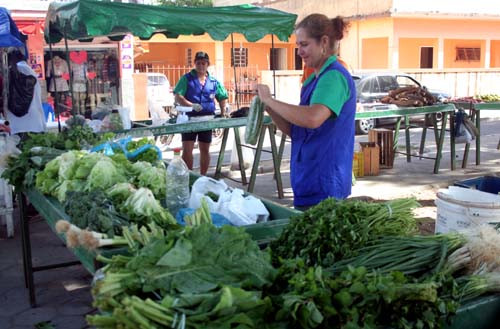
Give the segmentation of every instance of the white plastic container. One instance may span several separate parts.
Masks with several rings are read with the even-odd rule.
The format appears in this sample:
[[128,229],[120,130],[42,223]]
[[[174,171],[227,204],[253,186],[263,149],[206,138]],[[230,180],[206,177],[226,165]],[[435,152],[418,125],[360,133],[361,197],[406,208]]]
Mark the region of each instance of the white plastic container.
[[451,186],[447,189],[440,189],[437,194],[437,198],[435,201],[437,208],[437,216],[435,228],[435,233],[444,233],[466,229],[472,226],[490,223],[491,224],[500,223],[500,196],[485,192],[455,186]]

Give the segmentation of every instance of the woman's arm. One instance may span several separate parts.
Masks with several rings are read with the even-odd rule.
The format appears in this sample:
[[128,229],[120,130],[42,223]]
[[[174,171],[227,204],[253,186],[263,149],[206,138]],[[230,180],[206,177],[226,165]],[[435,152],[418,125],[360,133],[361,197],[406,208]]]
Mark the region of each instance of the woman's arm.
[[179,94],[175,94],[175,101],[181,105],[182,106],[193,106],[193,103],[187,100],[184,96]]
[[[321,104],[315,104],[308,106],[293,105],[276,100],[271,97],[269,86],[261,84],[257,86],[260,99],[270,108],[269,113],[273,112],[287,122],[301,127],[313,129],[318,127],[331,116],[332,112],[329,108]],[[287,134],[289,134],[279,126],[278,122],[275,122],[281,130]],[[274,119],[273,115],[270,116],[275,120]]]
[[272,109],[266,106],[266,110],[271,117],[273,122],[275,123],[279,130],[280,130],[285,134],[291,137],[291,126],[290,122],[289,122],[283,118],[278,114],[277,113],[272,111]]

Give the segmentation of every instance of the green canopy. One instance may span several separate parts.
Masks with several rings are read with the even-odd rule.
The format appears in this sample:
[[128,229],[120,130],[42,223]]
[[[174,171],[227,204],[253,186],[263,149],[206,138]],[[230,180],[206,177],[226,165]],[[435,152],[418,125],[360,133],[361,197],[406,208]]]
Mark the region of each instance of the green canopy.
[[155,33],[162,33],[169,37],[174,38],[180,35],[200,35],[207,33],[215,40],[225,40],[230,33],[242,33],[248,41],[254,42],[269,34],[273,34],[283,41],[287,41],[293,30],[297,15],[268,8],[263,8],[249,5],[218,7],[165,7],[127,3],[109,2],[90,0],[80,0],[69,3],[51,3],[47,13],[45,25],[45,38],[48,43],[56,43],[65,37],[71,40],[80,39],[87,39],[99,36],[107,36],[114,40],[120,40],[127,32],[145,40],[150,39]]

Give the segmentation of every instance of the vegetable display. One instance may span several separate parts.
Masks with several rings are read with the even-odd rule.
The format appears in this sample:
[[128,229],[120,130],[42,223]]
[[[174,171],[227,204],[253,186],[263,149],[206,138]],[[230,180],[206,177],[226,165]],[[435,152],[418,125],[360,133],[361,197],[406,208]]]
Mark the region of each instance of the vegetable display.
[[407,235],[414,234],[417,230],[416,222],[412,214],[412,209],[416,208],[418,204],[414,199],[403,199],[391,201],[384,203],[369,203],[358,201],[338,201],[331,198],[323,201],[300,215],[296,216],[290,220],[290,224],[284,229],[280,237],[271,243],[271,250],[274,263],[278,263],[280,258],[290,258],[301,257],[307,265],[331,265],[342,257],[349,257],[355,254],[357,249],[366,245],[381,235]]

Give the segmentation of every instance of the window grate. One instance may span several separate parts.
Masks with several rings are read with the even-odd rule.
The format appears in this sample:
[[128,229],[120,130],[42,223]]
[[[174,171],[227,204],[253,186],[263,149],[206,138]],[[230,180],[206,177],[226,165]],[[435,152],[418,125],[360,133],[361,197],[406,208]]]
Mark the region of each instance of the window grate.
[[467,47],[469,48],[461,47],[457,47],[456,50],[456,61],[480,61],[481,55],[481,48],[475,48]]
[[234,48],[232,52],[231,53],[231,66],[234,67],[247,67],[248,65],[248,48]]
[[190,67],[193,66],[192,55],[192,50],[191,48],[187,48],[186,51],[186,66]]

